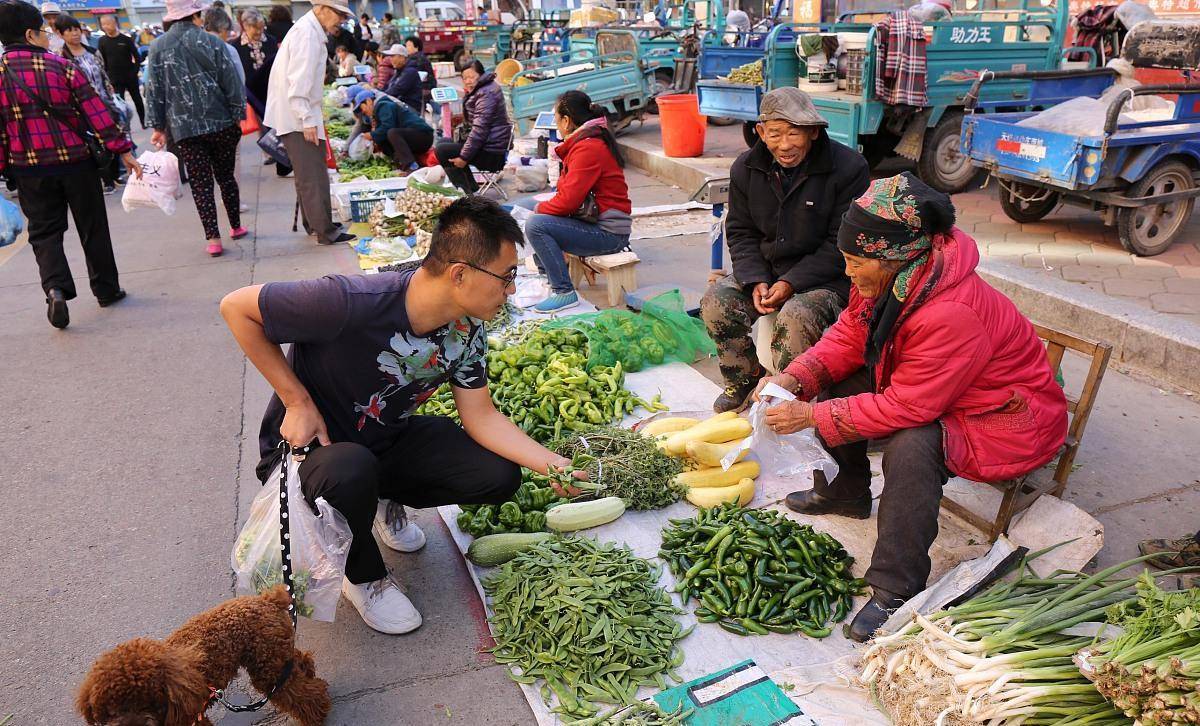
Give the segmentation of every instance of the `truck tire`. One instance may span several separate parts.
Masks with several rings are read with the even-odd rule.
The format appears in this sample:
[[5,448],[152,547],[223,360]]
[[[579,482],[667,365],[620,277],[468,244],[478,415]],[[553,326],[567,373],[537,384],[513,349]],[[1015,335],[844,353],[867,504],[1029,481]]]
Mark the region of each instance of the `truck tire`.
[[957,111],[946,114],[931,131],[926,132],[921,155],[917,165],[920,178],[932,187],[948,194],[959,193],[966,190],[976,175],[977,171],[968,158],[959,151],[959,142],[963,115]]
[[[1058,206],[1060,194],[1049,190],[1008,180],[999,183],[1000,205],[1005,214],[1012,220],[1019,223],[1031,223],[1041,220]],[[1014,197],[1014,192],[1022,198]]]
[[749,148],[753,148],[758,143],[757,122],[745,121],[742,128],[743,136],[745,142]]
[[655,71],[651,81],[651,86],[650,91],[651,99],[647,106],[647,111],[656,116],[659,112],[655,98],[660,95],[665,95],[670,93],[673,81],[673,71],[668,69],[660,68]]
[[[1139,256],[1154,256],[1166,251],[1187,225],[1195,202],[1193,197],[1162,204],[1153,204],[1136,208],[1121,208],[1117,214],[1117,229],[1122,246],[1128,251]],[[1188,165],[1178,160],[1167,159],[1160,162],[1130,188],[1128,195],[1132,197],[1145,197],[1192,189],[1196,186],[1193,171]]]

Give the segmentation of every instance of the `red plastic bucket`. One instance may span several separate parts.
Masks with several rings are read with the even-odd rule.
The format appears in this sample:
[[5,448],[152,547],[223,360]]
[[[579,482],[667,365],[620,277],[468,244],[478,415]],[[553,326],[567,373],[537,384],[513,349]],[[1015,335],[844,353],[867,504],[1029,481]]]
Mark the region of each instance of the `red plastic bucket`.
[[656,101],[659,111],[663,150],[666,156],[676,158],[700,157],[704,150],[706,130],[706,117],[700,114],[697,95],[677,94],[656,97]]

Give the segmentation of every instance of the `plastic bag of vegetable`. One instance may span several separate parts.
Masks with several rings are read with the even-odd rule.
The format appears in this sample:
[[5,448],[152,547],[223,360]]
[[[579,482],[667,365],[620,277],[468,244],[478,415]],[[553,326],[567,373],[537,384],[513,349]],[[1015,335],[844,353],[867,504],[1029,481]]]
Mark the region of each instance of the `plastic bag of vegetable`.
[[[299,464],[289,456],[286,482],[290,551],[296,611],[299,615],[322,621],[333,621],[340,594],[345,566],[353,535],[345,518],[321,496],[310,504],[302,493],[298,474]],[[276,466],[252,504],[250,515],[231,554],[231,564],[236,576],[238,595],[257,594],[283,582],[280,536],[280,467]]]
[[371,158],[373,151],[373,145],[371,136],[367,134],[360,134],[349,146],[347,150],[347,156],[351,159],[357,161],[365,161]]
[[19,207],[7,199],[0,196],[0,247],[11,245],[24,228],[24,218]]
[[122,207],[127,213],[136,208],[146,207],[161,209],[166,215],[173,215],[176,210],[176,201],[180,194],[180,178],[178,157],[167,151],[146,151],[138,157],[143,172],[140,178],[131,175],[122,194]]
[[626,310],[608,310],[564,317],[549,321],[544,326],[547,330],[562,327],[579,329],[587,335],[589,347],[588,367],[611,366],[619,362],[626,371],[634,372],[660,364],[675,361],[690,363],[699,358],[716,354],[716,346],[705,330],[703,322],[688,315],[685,309],[682,296],[677,289],[647,299],[640,313]]
[[760,400],[751,407],[748,417],[752,427],[752,434],[743,441],[742,445],[727,452],[721,461],[722,467],[727,470],[740,459],[744,450],[752,451],[760,463],[762,472],[773,476],[786,478],[805,475],[810,472],[821,471],[829,482],[833,481],[840,468],[824,448],[811,429],[783,435],[775,433],[765,422],[766,411],[770,406],[796,399],[794,395],[779,386],[768,384],[760,393]]

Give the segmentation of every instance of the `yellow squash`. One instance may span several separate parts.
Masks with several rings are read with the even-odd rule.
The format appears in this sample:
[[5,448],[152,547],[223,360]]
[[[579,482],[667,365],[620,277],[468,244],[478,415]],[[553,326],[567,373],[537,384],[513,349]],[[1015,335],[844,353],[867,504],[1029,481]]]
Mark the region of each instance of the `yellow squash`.
[[661,434],[672,433],[686,429],[699,423],[699,420],[690,418],[680,417],[665,417],[650,422],[640,429],[640,433],[647,436],[653,437]]
[[668,454],[675,456],[682,456],[686,454],[686,444],[691,441],[701,441],[713,443],[721,443],[743,438],[750,435],[752,431],[752,425],[745,419],[739,418],[734,413],[731,417],[721,418],[722,414],[684,430],[677,432],[667,439],[663,447]]
[[686,499],[695,506],[706,509],[728,502],[733,502],[740,506],[746,506],[753,500],[755,493],[755,481],[750,478],[744,478],[734,485],[719,487],[703,487],[689,489]]
[[[691,441],[686,444],[686,451],[688,456],[699,464],[709,467],[721,466],[722,459],[731,451],[741,446],[745,439],[741,439],[725,443],[712,443],[700,441]],[[749,452],[748,448],[740,453],[736,461],[742,461]]]
[[726,487],[737,483],[744,478],[756,478],[761,470],[757,461],[744,461],[735,464],[727,470],[722,470],[720,466],[684,472],[675,477],[676,483],[687,488]]

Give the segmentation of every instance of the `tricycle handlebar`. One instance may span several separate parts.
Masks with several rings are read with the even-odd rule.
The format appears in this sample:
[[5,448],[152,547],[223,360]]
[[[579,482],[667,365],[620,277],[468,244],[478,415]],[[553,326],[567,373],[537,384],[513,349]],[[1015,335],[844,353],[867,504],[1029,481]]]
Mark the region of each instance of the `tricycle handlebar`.
[[1111,68],[1096,68],[1079,70],[1063,69],[1039,71],[1007,71],[995,72],[984,69],[979,76],[964,99],[964,109],[968,112],[973,112],[976,107],[979,98],[981,86],[986,82],[992,80],[1025,79],[1033,80],[1042,79],[1048,80],[1109,75],[1114,76],[1118,75],[1117,71]]
[[1106,136],[1111,136],[1117,131],[1120,114],[1126,102],[1132,100],[1133,97],[1143,95],[1153,95],[1161,93],[1178,94],[1193,94],[1200,93],[1200,85],[1192,84],[1166,84],[1164,85],[1151,85],[1125,89],[1113,100],[1108,109],[1104,130]]

